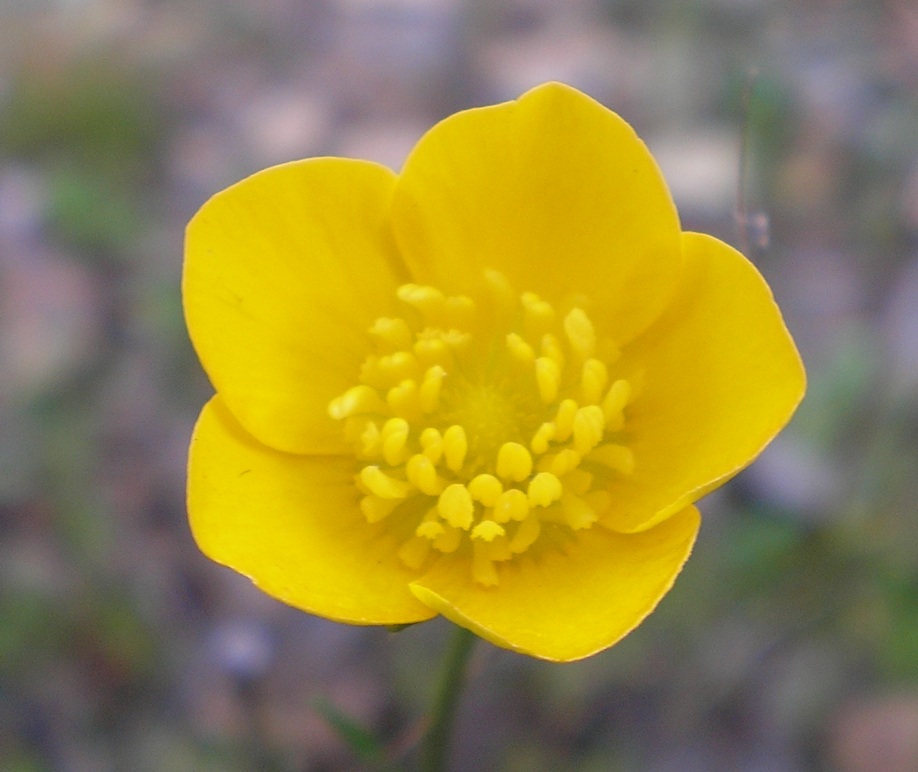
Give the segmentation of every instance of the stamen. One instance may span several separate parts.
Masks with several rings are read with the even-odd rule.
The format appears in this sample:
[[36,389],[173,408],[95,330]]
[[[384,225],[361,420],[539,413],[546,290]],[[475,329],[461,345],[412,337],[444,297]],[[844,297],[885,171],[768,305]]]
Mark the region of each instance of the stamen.
[[436,468],[429,458],[422,454],[417,454],[408,459],[406,466],[406,476],[421,492],[431,496],[437,496],[444,490],[444,484],[437,474]]
[[439,366],[448,371],[453,363],[453,354],[451,348],[441,336],[435,337],[422,337],[414,343],[413,350],[420,363],[424,366]]
[[448,428],[443,437],[443,448],[447,466],[452,471],[457,472],[462,468],[468,448],[468,442],[465,431],[461,425],[453,425]]
[[558,338],[552,334],[548,333],[543,335],[540,344],[541,355],[554,361],[558,366],[559,370],[563,370],[565,363],[565,357]]
[[417,536],[413,536],[401,546],[398,552],[398,556],[403,563],[409,568],[415,570],[419,570],[426,560],[429,554],[431,545],[429,540]]
[[555,316],[554,310],[549,303],[540,299],[535,293],[525,292],[521,296],[521,301],[524,311],[524,324],[526,335],[531,338],[537,338],[549,330],[554,322]]
[[591,527],[597,521],[597,514],[583,499],[571,493],[565,493],[562,497],[562,512],[566,522],[573,530],[580,530]]
[[634,452],[629,448],[620,444],[609,443],[611,444],[602,445],[593,450],[589,456],[589,460],[603,465],[614,471],[627,475],[633,474],[635,466]]
[[450,296],[433,287],[407,283],[398,289],[398,298],[417,312],[402,318],[380,317],[368,330],[373,347],[359,369],[359,384],[329,402],[328,416],[342,422],[342,433],[363,463],[356,476],[361,514],[369,524],[380,524],[398,541],[398,557],[411,571],[425,571],[435,556],[466,562],[476,584],[493,587],[500,580],[496,563],[513,559],[536,544],[550,552],[597,523],[614,530],[617,516],[609,488],[610,474],[629,475],[635,468],[634,452],[621,441],[627,406],[634,400],[639,372],[612,369],[621,354],[608,334],[599,337],[587,312],[590,297],[565,297],[563,318],[552,305],[529,291],[518,296],[502,274],[485,270],[484,293]]
[[530,482],[527,490],[529,502],[531,506],[539,506],[546,507],[561,497],[562,491],[562,486],[560,480],[555,475],[548,472],[539,472]]
[[435,465],[439,463],[443,453],[443,439],[439,431],[435,428],[431,427],[427,427],[421,433],[419,440],[425,456]]
[[568,440],[573,430],[575,418],[578,410],[578,404],[572,399],[565,399],[559,404],[554,423],[555,423],[556,430],[554,439],[560,442],[564,442]]
[[370,465],[362,468],[359,475],[361,483],[373,494],[384,499],[404,499],[415,488],[410,482],[396,479],[389,476],[380,470],[378,466]]
[[360,502],[360,508],[368,523],[376,523],[388,517],[400,502],[400,499],[386,499],[373,495],[369,495],[362,498]]
[[525,366],[531,365],[535,359],[535,354],[532,346],[528,343],[518,333],[509,333],[506,338],[506,342],[507,350],[514,360]]
[[420,523],[415,531],[415,535],[429,540],[434,541],[438,539],[444,535],[445,531],[444,525],[437,520],[425,520]]
[[461,543],[464,530],[445,524],[443,534],[434,541],[433,547],[442,553],[451,553],[456,551]]
[[603,400],[601,407],[610,431],[617,431],[622,428],[624,421],[622,411],[631,398],[631,385],[627,380],[619,379],[614,382]]
[[535,517],[529,517],[521,522],[509,545],[510,552],[518,554],[525,552],[538,538],[541,532],[541,523],[539,519]]
[[496,538],[505,534],[505,529],[500,525],[492,520],[484,520],[475,526],[471,533],[471,539],[480,539],[487,542],[491,542]]
[[542,454],[546,452],[549,446],[549,441],[555,437],[557,429],[556,424],[552,422],[544,422],[538,429],[530,442],[530,446],[533,452],[537,454]]
[[475,581],[484,586],[496,586],[499,582],[498,574],[490,557],[487,543],[477,540],[473,540],[472,571],[472,575]]
[[521,444],[514,442],[507,442],[502,445],[498,452],[496,463],[496,472],[499,477],[518,482],[525,480],[531,473],[533,465],[532,457],[527,449]]
[[471,495],[466,487],[458,482],[446,487],[439,497],[437,507],[440,514],[450,525],[467,530],[472,525],[474,510],[474,506]]
[[391,351],[396,351],[410,349],[413,343],[413,335],[407,323],[402,318],[393,318],[381,317],[376,320],[368,332],[384,347]]
[[581,383],[583,402],[587,404],[595,404],[599,402],[608,382],[608,369],[603,361],[591,358],[585,361],[583,365]]
[[343,394],[329,402],[328,415],[337,421],[356,414],[381,413],[386,412],[386,405],[380,398],[376,390],[366,384],[362,384],[349,389]]
[[419,372],[418,361],[410,351],[398,351],[379,358],[376,363],[376,369],[382,379],[389,384],[395,384],[403,380],[415,378]]
[[477,475],[468,484],[468,491],[472,498],[487,507],[492,507],[497,503],[498,499],[503,492],[503,487],[498,479],[492,475],[486,473]]
[[383,457],[388,465],[395,466],[403,462],[410,456],[406,446],[410,426],[406,420],[397,417],[388,419],[384,425],[380,437]]
[[508,489],[502,493],[493,507],[493,516],[496,522],[502,523],[510,521],[522,521],[526,519],[529,514],[530,509],[528,496],[521,490],[517,489]]
[[396,294],[400,300],[421,312],[425,317],[434,321],[438,321],[443,309],[445,297],[443,293],[435,288],[413,284],[405,284],[399,287]]
[[602,409],[594,404],[579,409],[575,415],[573,429],[573,440],[575,449],[583,456],[587,453],[601,441],[605,428],[605,419]]
[[413,380],[404,380],[387,392],[386,400],[392,412],[399,416],[414,419],[420,411],[417,383]]
[[576,469],[581,460],[581,454],[571,448],[566,448],[553,455],[546,455],[540,460],[539,467],[539,472],[549,472],[554,475],[560,477],[565,475]]
[[419,396],[419,400],[421,411],[426,414],[432,413],[437,409],[439,400],[440,392],[444,378],[446,377],[446,370],[437,364],[427,369],[420,388]]
[[596,344],[596,335],[592,324],[589,318],[581,308],[573,308],[566,316],[563,323],[564,330],[572,349],[583,357],[590,357],[594,355]]
[[450,296],[445,299],[444,310],[445,320],[450,327],[461,328],[468,328],[473,324],[475,313],[475,304],[473,300],[466,296]]
[[557,396],[560,383],[560,368],[557,362],[552,358],[544,357],[538,357],[535,361],[535,374],[540,397],[543,403],[549,404],[554,401]]

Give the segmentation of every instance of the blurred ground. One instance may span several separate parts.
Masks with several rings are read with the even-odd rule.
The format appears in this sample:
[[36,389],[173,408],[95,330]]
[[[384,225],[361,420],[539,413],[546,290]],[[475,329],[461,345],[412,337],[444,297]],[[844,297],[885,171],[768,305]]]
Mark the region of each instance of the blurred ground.
[[[564,80],[587,91],[632,121],[664,166],[686,228],[711,231],[737,245],[745,240],[776,293],[809,367],[811,392],[793,424],[754,467],[701,506],[707,518],[695,556],[656,614],[620,645],[583,663],[555,667],[481,645],[461,714],[456,754],[487,770],[697,770],[900,772],[918,769],[918,542],[915,538],[918,448],[918,7],[909,0],[693,0],[679,4],[657,0],[263,0],[259,3],[164,0],[8,0],[0,3],[0,770],[339,770],[361,765],[314,710],[318,697],[353,715],[395,748],[412,740],[448,630],[437,621],[395,634],[335,625],[285,608],[198,554],[187,529],[183,499],[185,452],[192,424],[210,390],[185,337],[178,290],[184,224],[209,194],[266,165],[310,154],[354,155],[397,165],[427,126],[456,109],[511,98],[544,79]],[[739,138],[744,112],[749,113],[745,227],[736,229]],[[752,70],[757,71],[748,110],[742,109]]]

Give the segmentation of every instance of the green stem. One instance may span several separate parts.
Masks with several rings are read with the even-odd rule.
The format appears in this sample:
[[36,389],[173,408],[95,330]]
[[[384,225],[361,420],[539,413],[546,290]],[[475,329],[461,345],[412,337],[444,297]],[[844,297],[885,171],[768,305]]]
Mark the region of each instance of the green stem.
[[462,686],[470,656],[476,637],[473,633],[464,628],[457,627],[445,660],[433,707],[430,726],[422,750],[422,771],[427,772],[443,772],[446,768],[451,733]]

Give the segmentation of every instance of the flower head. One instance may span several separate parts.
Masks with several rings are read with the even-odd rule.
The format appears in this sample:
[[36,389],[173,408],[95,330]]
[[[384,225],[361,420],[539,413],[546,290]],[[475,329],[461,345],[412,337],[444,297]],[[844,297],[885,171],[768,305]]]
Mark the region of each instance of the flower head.
[[358,624],[409,624],[441,614],[499,645],[550,660],[575,660],[610,646],[636,626],[668,591],[692,548],[700,522],[693,502],[749,464],[788,420],[804,392],[804,368],[765,282],[746,258],[713,237],[682,232],[667,187],[645,146],[618,116],[573,88],[552,82],[512,102],[461,112],[439,123],[421,139],[398,174],[370,162],[332,158],[304,160],[267,169],[212,197],[189,224],[183,289],[189,334],[218,394],[202,410],[189,453],[189,510],[193,533],[205,554],[251,577],[264,591],[290,604],[331,619]]

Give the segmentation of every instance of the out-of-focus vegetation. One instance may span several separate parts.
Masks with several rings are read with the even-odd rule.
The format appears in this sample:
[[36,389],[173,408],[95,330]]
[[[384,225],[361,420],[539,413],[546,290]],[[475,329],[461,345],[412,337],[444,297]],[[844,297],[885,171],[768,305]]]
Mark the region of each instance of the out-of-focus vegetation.
[[[774,288],[810,369],[810,395],[789,428],[755,466],[701,505],[706,517],[696,554],[658,612],[620,645],[583,663],[556,667],[481,645],[460,716],[456,753],[464,769],[691,770],[734,769],[866,772],[918,769],[918,300],[918,10],[910,0],[813,2],[593,0],[358,0],[182,3],[177,0],[46,0],[0,4],[0,737],[0,768],[7,770],[316,770],[360,767],[326,718],[348,716],[398,755],[415,737],[447,629],[437,621],[395,634],[335,625],[283,607],[197,553],[186,525],[183,500],[185,449],[194,419],[210,390],[184,335],[179,294],[183,225],[209,194],[264,165],[318,153],[370,157],[395,166],[429,124],[458,108],[510,98],[544,79],[567,80],[629,118],[657,153],[688,228],[710,231],[749,249]],[[738,194],[740,131],[745,123],[748,149],[745,191]]]

